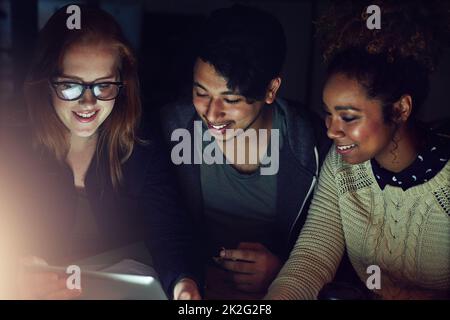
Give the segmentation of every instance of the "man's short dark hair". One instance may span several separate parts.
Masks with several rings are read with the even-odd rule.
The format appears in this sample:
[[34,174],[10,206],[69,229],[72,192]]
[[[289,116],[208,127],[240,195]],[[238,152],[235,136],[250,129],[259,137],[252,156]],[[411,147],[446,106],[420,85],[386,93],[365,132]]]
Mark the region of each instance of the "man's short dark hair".
[[227,80],[227,85],[230,90],[236,91],[248,99],[257,100],[263,100],[270,81],[280,75],[286,55],[286,38],[281,24],[273,15],[256,8],[240,5],[235,5],[229,8],[218,9],[209,16],[199,33],[201,38],[197,57],[213,65],[217,72]]

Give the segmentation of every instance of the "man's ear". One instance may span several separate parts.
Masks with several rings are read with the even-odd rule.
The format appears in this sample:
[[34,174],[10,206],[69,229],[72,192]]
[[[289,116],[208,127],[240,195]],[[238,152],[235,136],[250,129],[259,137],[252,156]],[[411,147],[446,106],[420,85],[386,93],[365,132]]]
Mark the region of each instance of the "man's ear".
[[265,98],[265,102],[268,104],[269,104],[273,103],[276,97],[278,89],[280,88],[281,84],[281,77],[277,77],[277,78],[272,79],[267,89]]
[[405,123],[409,118],[412,112],[413,105],[412,102],[412,97],[409,95],[403,95],[398,101],[394,103],[394,109],[395,119],[396,121]]

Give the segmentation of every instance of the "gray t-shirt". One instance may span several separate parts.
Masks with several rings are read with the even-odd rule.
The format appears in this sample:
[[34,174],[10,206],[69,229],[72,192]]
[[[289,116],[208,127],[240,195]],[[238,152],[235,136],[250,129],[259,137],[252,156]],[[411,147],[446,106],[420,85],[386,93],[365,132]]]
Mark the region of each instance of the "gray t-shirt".
[[[259,169],[250,174],[244,174],[239,172],[224,160],[224,164],[209,164],[202,163],[200,167],[205,220],[208,238],[208,254],[217,255],[221,247],[230,248],[236,248],[240,242],[260,242],[270,249],[278,246],[277,240],[280,238],[274,227],[276,213],[277,175],[261,175]],[[286,132],[286,126],[283,112],[275,105],[265,105],[264,108],[273,108],[273,120],[272,129],[278,129],[280,138],[279,146],[281,150],[283,138]],[[207,145],[216,141],[203,143],[203,149]],[[270,147],[269,143],[268,150],[269,154]]]

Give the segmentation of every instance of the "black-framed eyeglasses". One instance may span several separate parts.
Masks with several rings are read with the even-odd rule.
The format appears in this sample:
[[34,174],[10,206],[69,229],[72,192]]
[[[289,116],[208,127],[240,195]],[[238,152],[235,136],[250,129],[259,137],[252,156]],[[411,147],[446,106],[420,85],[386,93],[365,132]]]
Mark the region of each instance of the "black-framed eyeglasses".
[[112,100],[116,98],[119,94],[122,87],[124,86],[122,82],[110,82],[88,83],[83,83],[68,81],[52,81],[51,84],[54,89],[57,96],[61,99],[65,101],[72,101],[80,99],[84,94],[87,89],[90,89],[95,98],[99,100],[106,101]]

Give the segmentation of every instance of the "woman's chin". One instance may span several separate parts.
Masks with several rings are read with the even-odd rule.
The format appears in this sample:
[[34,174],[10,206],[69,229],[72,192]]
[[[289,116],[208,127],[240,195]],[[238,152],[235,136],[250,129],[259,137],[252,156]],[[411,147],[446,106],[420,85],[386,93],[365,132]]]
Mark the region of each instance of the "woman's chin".
[[96,135],[96,130],[75,130],[70,132],[73,137],[79,138],[88,139]]
[[347,156],[343,155],[342,158],[343,161],[348,164],[354,165],[366,162],[367,161],[371,159],[369,158],[365,159],[365,158],[351,156]]

